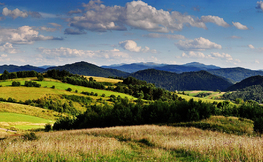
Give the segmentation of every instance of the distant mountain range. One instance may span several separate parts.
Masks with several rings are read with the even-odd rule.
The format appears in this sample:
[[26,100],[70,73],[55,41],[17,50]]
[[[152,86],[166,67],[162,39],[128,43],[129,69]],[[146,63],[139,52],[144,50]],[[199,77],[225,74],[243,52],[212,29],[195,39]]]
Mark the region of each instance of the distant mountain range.
[[234,83],[239,82],[249,77],[258,75],[263,76],[263,71],[257,70],[252,70],[238,67],[234,68],[221,68],[217,66],[211,65],[207,65],[196,62],[194,62],[182,65],[176,65],[158,64],[150,62],[148,63],[144,63],[124,64],[118,65],[104,66],[100,67],[96,65],[82,61],[83,62],[78,62],[61,66],[51,66],[47,65],[39,67],[28,65],[23,66],[9,65],[4,65],[0,66],[0,73],[3,73],[5,69],[10,72],[25,71],[29,71],[33,70],[39,72],[44,72],[51,69],[66,70],[71,73],[76,74],[92,76],[99,76],[104,77],[115,76],[122,77],[133,76],[139,79],[156,84],[156,86],[162,87],[169,90],[223,90],[229,87]]
[[141,70],[150,69],[154,69],[161,70],[165,71],[178,73],[187,72],[198,71],[202,70],[215,69],[219,69],[221,68],[213,65],[206,65],[196,62],[194,62],[182,65],[177,65],[159,64],[158,64],[150,62],[148,63],[138,63],[126,64],[107,66],[101,66],[104,68],[110,68],[119,70],[131,73],[136,72]]
[[29,65],[22,66],[10,65],[4,65],[0,66],[0,73],[2,73],[6,70],[9,72],[25,71],[31,71],[42,72],[46,70],[43,68],[41,68]]
[[168,64],[159,64],[151,62],[146,62],[148,63],[140,63],[124,64],[115,65],[105,66],[100,66],[103,68],[107,68],[119,70],[130,73],[136,72],[142,70],[155,68],[160,67],[167,65]]

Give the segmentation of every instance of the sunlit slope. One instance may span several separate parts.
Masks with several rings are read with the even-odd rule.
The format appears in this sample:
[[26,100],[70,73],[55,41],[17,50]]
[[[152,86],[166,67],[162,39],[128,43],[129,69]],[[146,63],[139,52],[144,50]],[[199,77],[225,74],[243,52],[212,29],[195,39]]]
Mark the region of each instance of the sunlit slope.
[[[124,98],[125,97],[130,98],[128,99],[132,99],[135,97],[125,94],[111,91],[96,89],[85,87],[73,85],[65,83],[58,82],[52,81],[37,81],[41,86],[40,88],[30,87],[26,87],[22,86],[18,87],[11,87],[12,83],[12,81],[3,81],[5,82],[0,82],[0,85],[2,85],[2,87],[0,87],[1,92],[0,95],[1,98],[6,98],[10,97],[15,99],[19,101],[20,100],[24,101],[28,99],[37,99],[44,96],[46,94],[67,94],[69,95],[74,93],[77,89],[77,91],[79,95],[82,91],[87,92],[92,92],[97,93],[100,97],[103,93],[107,97],[111,96],[112,95],[119,96],[119,95]],[[73,89],[72,90],[72,92],[64,91],[69,88]],[[21,85],[24,85],[24,81],[21,81]],[[55,86],[54,90],[50,87]],[[77,92],[73,94],[77,95]]]
[[47,123],[53,123],[54,121],[29,115],[19,114],[16,113],[0,112],[0,126],[9,128],[12,127],[20,129],[24,129],[39,128],[44,128],[44,125]]

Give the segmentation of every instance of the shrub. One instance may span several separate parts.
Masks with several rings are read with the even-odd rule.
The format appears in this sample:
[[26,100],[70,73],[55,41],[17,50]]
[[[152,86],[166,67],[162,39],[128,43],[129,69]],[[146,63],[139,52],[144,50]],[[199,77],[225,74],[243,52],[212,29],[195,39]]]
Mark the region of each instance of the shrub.
[[55,89],[55,86],[54,85],[50,88]]
[[101,97],[105,97],[107,95],[103,94],[102,93]]
[[52,129],[52,125],[49,123],[48,122],[45,126],[45,131],[48,132]]
[[68,88],[65,90],[71,92],[73,90],[70,88]]
[[37,140],[39,137],[38,138],[34,132],[29,132],[31,133],[26,133],[23,135],[22,136],[23,139],[26,140],[32,141],[33,140]]
[[44,80],[44,76],[41,74],[42,75],[38,75],[37,78],[38,81],[43,81]]
[[17,81],[13,81],[12,84],[12,86],[20,86],[21,84],[21,83]]

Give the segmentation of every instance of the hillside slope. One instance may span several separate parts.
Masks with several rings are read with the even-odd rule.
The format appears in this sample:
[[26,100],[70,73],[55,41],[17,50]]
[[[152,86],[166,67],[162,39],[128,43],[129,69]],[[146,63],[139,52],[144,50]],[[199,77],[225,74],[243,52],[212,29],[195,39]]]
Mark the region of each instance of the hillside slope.
[[232,85],[233,84],[229,82],[225,79],[211,74],[205,71],[193,72],[188,72],[180,74],[173,73],[164,71],[161,71],[153,69],[147,69],[149,70],[145,70],[139,71],[130,75],[131,76],[141,80],[144,80],[151,83],[154,83],[156,86],[164,88],[171,91],[178,90],[212,90],[214,91],[218,89],[223,90]]
[[125,72],[113,69],[105,69],[97,66],[93,64],[92,64],[82,61],[83,62],[78,62],[71,64],[67,64],[63,66],[52,67],[47,69],[48,70],[54,69],[61,70],[65,70],[70,72],[70,73],[83,75],[90,76],[98,76],[102,77],[117,76],[125,76],[129,74]]
[[233,85],[226,90],[230,91],[234,91],[246,88],[252,86],[259,85],[263,86],[263,76],[257,75],[258,76],[253,76],[245,79],[240,82]]
[[237,68],[223,68],[219,69],[207,70],[209,73],[226,78],[231,79],[235,82],[239,82],[244,79],[249,77],[259,75],[263,75],[263,71],[259,71],[247,69],[239,67],[235,67]]

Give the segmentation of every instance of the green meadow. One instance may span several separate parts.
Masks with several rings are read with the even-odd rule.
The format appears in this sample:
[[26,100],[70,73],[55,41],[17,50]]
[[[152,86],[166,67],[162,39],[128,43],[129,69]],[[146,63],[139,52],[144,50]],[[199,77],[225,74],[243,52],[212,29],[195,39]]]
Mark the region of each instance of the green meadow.
[[46,123],[54,123],[54,121],[50,120],[49,120],[42,118],[37,117],[28,115],[14,113],[2,112],[0,114],[0,126],[4,126],[6,128],[12,128],[12,127],[20,129],[26,129],[39,128],[43,128]]
[[[4,81],[0,82],[0,85],[2,85],[2,87],[0,87],[1,93],[0,92],[0,97],[4,98],[8,98],[9,97],[24,101],[28,99],[37,99],[44,96],[46,94],[68,94],[68,95],[72,94],[77,90],[78,93],[81,93],[82,91],[87,92],[92,92],[97,93],[100,97],[103,93],[107,97],[112,96],[110,95],[120,96],[123,98],[127,97],[127,98],[131,99],[135,99],[134,97],[126,94],[115,92],[97,89],[73,85],[70,84],[53,81],[37,81],[41,86],[40,88],[30,87],[26,87],[22,86],[18,87],[11,87],[12,83],[12,81],[8,80],[10,81]],[[14,79],[15,80],[21,81],[21,85],[24,85],[25,80],[17,79],[18,80]],[[73,92],[68,92],[64,90],[71,88]],[[51,89],[52,86],[55,86],[55,89]]]

